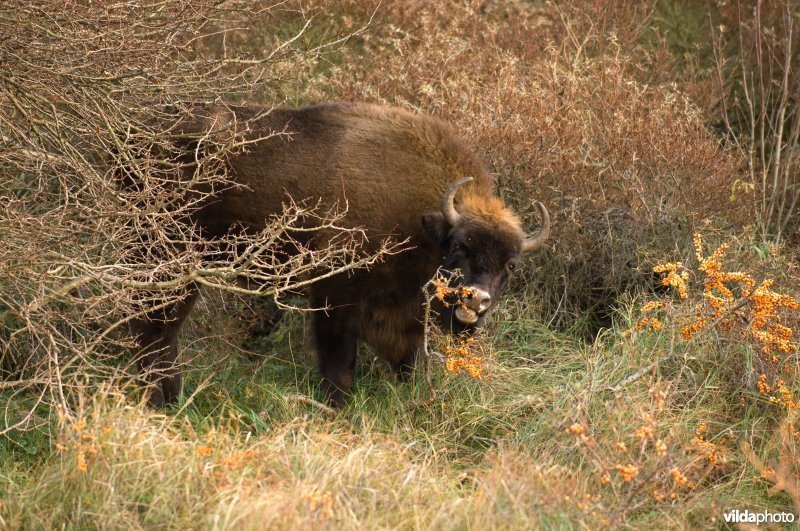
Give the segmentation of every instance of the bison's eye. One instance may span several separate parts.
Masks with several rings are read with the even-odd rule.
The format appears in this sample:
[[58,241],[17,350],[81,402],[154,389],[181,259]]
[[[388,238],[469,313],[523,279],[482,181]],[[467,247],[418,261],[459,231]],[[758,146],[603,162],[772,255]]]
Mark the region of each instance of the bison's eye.
[[508,261],[510,262],[507,262],[505,267],[508,272],[511,273],[515,270],[516,266],[516,263],[512,261]]

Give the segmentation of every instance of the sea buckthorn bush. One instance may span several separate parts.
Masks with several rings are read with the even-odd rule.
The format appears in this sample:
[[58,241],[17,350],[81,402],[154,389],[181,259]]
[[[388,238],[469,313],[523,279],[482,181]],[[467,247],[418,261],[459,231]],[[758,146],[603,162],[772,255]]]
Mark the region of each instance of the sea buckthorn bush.
[[635,405],[621,400],[611,406],[610,427],[602,426],[603,435],[593,433],[590,422],[577,420],[563,430],[574,439],[574,445],[585,458],[592,492],[574,500],[579,510],[608,526],[624,525],[631,516],[644,507],[675,505],[691,506],[695,498],[718,477],[730,471],[733,441],[710,433],[707,423],[698,423],[693,431],[687,426],[675,425],[674,417],[667,412],[669,405],[669,393],[659,386],[649,388],[649,400],[644,404]]
[[[481,380],[489,376],[484,360],[484,355],[478,352],[479,345],[474,337],[462,336],[454,338],[447,334],[439,334],[435,337],[441,345],[441,353],[428,350],[422,354],[426,356],[435,356],[444,366],[445,373],[457,375],[461,374],[469,376],[476,380]],[[452,287],[453,281],[459,279],[461,275],[456,275],[446,278],[439,272],[430,284],[434,291],[431,299],[435,299],[446,308],[460,305],[464,306],[464,300],[471,296],[472,290],[466,286]],[[426,337],[437,331],[429,319],[431,310],[430,299],[426,306]]]
[[[766,278],[758,279],[751,273],[730,269],[725,262],[730,244],[723,242],[710,255],[705,251],[701,235],[697,233],[694,237],[696,268],[690,270],[681,262],[658,264],[652,270],[662,276],[661,284],[672,289],[674,296],[667,295],[658,300],[650,300],[640,309],[642,316],[635,325],[637,332],[649,329],[660,333],[665,327],[665,319],[668,323],[666,333],[676,336],[688,344],[699,337],[713,334],[717,339],[739,344],[753,355],[747,376],[752,385],[753,371],[762,373],[759,390],[768,388],[765,382],[768,373],[775,386],[779,375],[796,380],[798,373],[798,344],[793,330],[798,326],[798,301],[794,296],[776,291],[774,279]],[[736,365],[743,365],[742,360],[729,360]]]

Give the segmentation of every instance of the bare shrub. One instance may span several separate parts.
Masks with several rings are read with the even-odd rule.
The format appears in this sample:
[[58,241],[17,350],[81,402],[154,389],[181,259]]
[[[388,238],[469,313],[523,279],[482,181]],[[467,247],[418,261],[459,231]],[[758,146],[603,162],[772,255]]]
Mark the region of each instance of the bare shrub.
[[[253,131],[248,123],[217,123],[197,131],[181,131],[174,117],[189,115],[203,108],[194,103],[246,98],[249,93],[269,94],[292,66],[301,68],[338,41],[335,36],[312,48],[296,45],[308,25],[281,40],[268,40],[257,54],[235,54],[226,39],[246,31],[251,23],[268,24],[277,6],[235,0],[227,2],[111,2],[66,4],[54,1],[6,3],[0,9],[0,153],[0,341],[0,387],[8,397],[20,398],[34,390],[34,405],[20,411],[18,399],[6,401],[6,414],[0,434],[14,428],[31,426],[36,403],[55,404],[68,416],[77,389],[91,390],[99,379],[119,380],[126,373],[119,356],[131,346],[124,331],[129,320],[175,301],[190,283],[271,297],[280,303],[281,296],[322,278],[373,263],[388,247],[362,249],[363,233],[339,226],[346,204],[338,211],[326,211],[313,204],[289,204],[258,234],[233,233],[211,241],[187,221],[187,216],[220,190],[236,185],[227,178],[225,160],[263,140],[287,131]],[[304,247],[291,235],[304,231],[325,231],[333,236],[325,248]],[[280,253],[287,245],[295,249],[291,256]],[[184,151],[190,141],[194,152]]]
[[715,37],[713,41],[722,120],[729,138],[745,154],[747,162],[747,178],[741,184],[742,191],[752,193],[755,214],[764,235],[791,236],[797,228],[798,201],[800,197],[800,100],[797,96],[800,92],[800,33],[797,22],[800,15],[796,3],[786,0],[763,2],[759,0],[741,0],[734,2],[713,2],[719,13],[721,24],[711,27]]

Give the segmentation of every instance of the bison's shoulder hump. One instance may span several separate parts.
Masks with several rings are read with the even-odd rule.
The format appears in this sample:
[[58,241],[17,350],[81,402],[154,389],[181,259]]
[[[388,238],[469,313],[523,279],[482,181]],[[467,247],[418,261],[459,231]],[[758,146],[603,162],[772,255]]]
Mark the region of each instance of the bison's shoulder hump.
[[406,150],[451,170],[454,176],[472,175],[479,182],[489,179],[484,163],[473,151],[466,140],[448,123],[435,117],[417,114],[401,108],[359,103],[333,103],[307,108],[310,113],[325,116],[324,120],[344,128],[352,130],[353,134],[365,139],[373,138],[384,143],[393,143],[396,149]]

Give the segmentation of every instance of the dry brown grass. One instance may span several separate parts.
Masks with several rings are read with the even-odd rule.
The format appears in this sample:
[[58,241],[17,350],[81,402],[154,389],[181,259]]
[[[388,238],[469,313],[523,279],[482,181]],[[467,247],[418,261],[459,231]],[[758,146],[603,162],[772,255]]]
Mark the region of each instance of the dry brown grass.
[[467,524],[494,527],[498,513],[507,512],[502,525],[529,526],[547,517],[547,511],[558,512],[563,496],[573,488],[572,473],[559,467],[541,467],[513,451],[492,454],[473,476],[447,467],[442,458],[399,441],[394,437],[314,420],[295,419],[254,440],[240,430],[235,419],[210,426],[200,433],[188,422],[156,416],[113,399],[87,407],[75,422],[65,424],[56,444],[59,459],[41,472],[34,487],[5,495],[0,521],[11,528],[27,527],[182,528],[261,529],[265,527],[355,529],[382,527],[456,527]]

